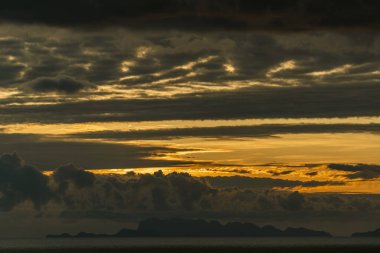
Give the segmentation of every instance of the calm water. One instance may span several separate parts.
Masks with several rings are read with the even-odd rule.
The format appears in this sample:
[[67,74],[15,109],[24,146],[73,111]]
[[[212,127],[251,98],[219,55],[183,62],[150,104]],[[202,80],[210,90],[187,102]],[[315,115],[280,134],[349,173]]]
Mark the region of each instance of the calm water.
[[343,246],[361,246],[380,247],[380,238],[345,238],[340,238],[129,238],[73,239],[0,239],[0,249],[41,249],[64,248],[142,248],[147,247],[151,248],[190,247],[237,247],[241,248],[270,247],[291,247],[316,246],[320,247]]

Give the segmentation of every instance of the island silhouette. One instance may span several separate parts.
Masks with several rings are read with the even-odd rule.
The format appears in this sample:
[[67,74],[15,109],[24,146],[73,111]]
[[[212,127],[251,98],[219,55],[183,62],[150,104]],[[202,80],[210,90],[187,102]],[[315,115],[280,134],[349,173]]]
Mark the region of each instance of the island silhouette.
[[377,229],[372,231],[362,232],[357,232],[352,234],[352,237],[380,237],[380,228]]
[[268,225],[261,227],[252,223],[230,222],[224,225],[217,221],[208,221],[200,219],[164,219],[150,218],[141,221],[136,229],[122,229],[114,234],[100,234],[84,232],[80,232],[75,235],[65,233],[57,235],[50,234],[45,237],[50,238],[88,238],[111,237],[187,237],[331,237],[331,234],[323,231],[312,230],[305,228],[295,228],[289,227],[284,230]]

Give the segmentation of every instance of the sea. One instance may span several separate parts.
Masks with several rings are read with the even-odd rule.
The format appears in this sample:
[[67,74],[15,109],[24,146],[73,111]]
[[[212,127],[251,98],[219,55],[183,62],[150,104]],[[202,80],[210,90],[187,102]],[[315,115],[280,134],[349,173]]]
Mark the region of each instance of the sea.
[[274,252],[278,253],[283,252],[291,252],[296,253],[301,252],[308,253],[319,252],[317,253],[340,252],[359,252],[363,253],[370,252],[376,252],[380,253],[380,238],[350,238],[346,237],[318,238],[257,238],[238,238],[234,237],[228,238],[156,238],[91,238],[55,239],[0,239],[0,252],[50,252],[54,253],[67,252],[84,252],[88,253],[107,252],[120,252],[161,253],[159,252],[172,253],[176,252],[183,253],[235,253],[246,252],[261,253]]

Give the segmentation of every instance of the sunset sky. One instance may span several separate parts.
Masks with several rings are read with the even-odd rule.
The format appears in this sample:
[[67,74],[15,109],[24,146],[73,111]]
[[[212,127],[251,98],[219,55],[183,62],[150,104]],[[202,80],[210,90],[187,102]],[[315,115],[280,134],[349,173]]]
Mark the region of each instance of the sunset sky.
[[230,0],[213,1],[169,0],[110,1],[92,0],[64,1],[14,1],[0,3],[0,153],[4,154],[0,159],[0,220],[14,227],[10,232],[0,227],[0,236],[30,236],[25,226],[39,226],[42,233],[87,230],[98,231],[114,231],[143,217],[162,216],[200,217],[225,220],[248,220],[259,224],[298,225],[327,230],[340,235],[348,232],[338,224],[347,223],[350,231],[380,228],[380,122],[380,8],[376,1],[365,0],[347,1],[270,0],[266,1]]

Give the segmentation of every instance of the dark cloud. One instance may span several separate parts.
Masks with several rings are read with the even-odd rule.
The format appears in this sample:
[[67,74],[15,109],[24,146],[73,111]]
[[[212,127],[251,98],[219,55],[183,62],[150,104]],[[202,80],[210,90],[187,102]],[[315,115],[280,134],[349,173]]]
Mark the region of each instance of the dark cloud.
[[[24,70],[25,66],[19,63],[16,63],[8,62],[4,59],[0,58],[1,61],[0,66],[0,84],[3,83],[4,83],[2,86],[9,86],[9,82],[13,82],[18,79],[20,79],[20,75],[22,70]],[[5,83],[8,83],[8,85],[6,84]]]
[[59,188],[64,190],[68,187],[68,182],[71,181],[75,184],[76,187],[81,188],[86,187],[90,187],[94,184],[95,178],[94,174],[78,168],[71,164],[67,164],[69,165],[62,166],[56,169],[53,174],[52,176],[55,182],[56,182],[60,185]]
[[[362,209],[365,202],[370,203],[370,210],[376,210],[378,201],[364,196],[332,194],[305,194],[289,191],[276,191],[271,189],[282,184],[288,186],[292,183],[266,180],[267,188],[261,188],[256,186],[262,179],[250,181],[251,185],[247,189],[241,183],[249,180],[243,177],[240,181],[239,177],[226,179],[220,186],[212,185],[211,178],[195,178],[186,173],[170,173],[165,175],[158,170],[155,174],[115,175],[96,175],[96,180],[94,185],[84,191],[73,187],[63,193],[60,197],[62,201],[63,217],[74,219],[86,217],[90,218],[122,220],[128,217],[142,218],[152,216],[175,216],[187,217],[192,215],[199,216],[206,216],[215,218],[238,217],[242,218],[251,215],[267,215],[271,216],[275,213],[281,213],[290,215],[295,212],[299,213],[308,212],[311,216],[321,212],[337,212],[341,213],[354,212]],[[330,184],[329,182],[304,182],[304,187]],[[233,187],[226,187],[226,183],[232,180],[236,182]],[[293,183],[299,186],[302,182]]]
[[9,106],[2,108],[0,116],[4,122],[77,122],[112,121],[146,121],[184,119],[232,119],[255,118],[291,118],[367,116],[379,116],[378,96],[380,92],[380,87],[376,84],[342,84],[329,86],[325,85],[293,87],[257,87],[228,92],[218,92],[203,94],[181,96],[170,99],[140,99],[118,100],[71,102],[53,105]]
[[[3,79],[0,73],[0,86],[8,88],[24,88],[24,93],[14,95],[0,101],[7,108],[2,108],[0,115],[2,121],[76,122],[178,119],[213,119],[293,117],[321,117],[370,116],[378,115],[378,96],[379,41],[377,32],[315,32],[290,34],[262,32],[239,33],[231,32],[227,33],[217,32],[203,34],[194,32],[174,31],[141,32],[115,29],[111,29],[88,33],[48,27],[31,26],[26,28],[3,25],[6,32],[0,44],[4,45],[3,68]],[[57,96],[48,92],[63,94],[79,92],[83,100],[78,102],[80,96]],[[137,52],[144,47],[148,50],[145,57],[138,57]],[[230,64],[235,69],[233,73],[226,71],[225,64]],[[293,66],[281,70],[281,64],[292,62]],[[124,61],[128,66],[128,70],[122,68]],[[43,105],[28,106],[41,101]],[[31,35],[25,37],[26,29]]]
[[272,171],[274,170],[268,172],[271,173],[273,176],[277,176],[286,175],[290,174],[294,172],[293,170],[279,171]]
[[[162,174],[163,173],[159,171],[153,175],[157,178],[161,178],[168,181],[169,185],[173,191],[177,192],[180,205],[185,209],[190,210],[194,208],[194,204],[202,205],[201,199],[205,195],[209,195],[216,191],[212,189],[207,185],[203,183],[203,182],[193,178],[193,177],[186,173],[171,173],[166,176]],[[162,195],[165,191],[159,188],[154,188],[152,191],[152,199],[156,207],[158,203],[162,203],[161,199],[166,201],[167,197]]]
[[[0,160],[4,168],[16,169],[21,168],[26,171],[32,169],[35,177],[31,177],[31,182],[27,185],[34,186],[33,191],[26,186],[17,187],[19,182],[24,182],[23,173],[17,173],[10,177],[4,177],[3,182],[4,186],[8,184],[16,186],[9,188],[2,188],[3,203],[12,203],[11,207],[30,199],[39,207],[46,204],[51,200],[54,192],[54,201],[61,206],[62,211],[68,210],[124,212],[169,212],[200,211],[219,212],[227,208],[231,211],[247,212],[272,209],[295,211],[302,209],[306,205],[307,199],[299,193],[277,192],[260,192],[259,183],[268,190],[274,187],[309,186],[326,185],[331,183],[325,182],[297,182],[282,180],[258,179],[241,177],[219,178],[195,178],[186,173],[172,173],[165,175],[159,170],[153,174],[105,175],[97,175],[79,169],[72,165],[63,166],[56,169],[51,177],[44,176],[37,170],[31,167],[23,166],[20,159],[17,155],[3,155]],[[244,200],[251,202],[249,206],[245,206]],[[25,194],[24,198],[18,199],[20,193]],[[71,183],[74,187],[69,187]]]
[[[113,25],[118,25],[131,28],[148,29],[190,29],[194,30],[229,29],[237,30],[248,29],[273,30],[304,30],[324,28],[378,28],[380,22],[378,16],[379,5],[376,1],[366,0],[356,0],[343,3],[337,0],[326,1],[322,0],[314,1],[288,0],[262,0],[258,1],[242,0],[202,1],[172,0],[146,0],[137,2],[113,1],[104,1],[100,0],[92,1],[85,0],[75,1],[67,1],[54,4],[46,0],[41,0],[31,3],[27,1],[7,1],[3,3],[0,13],[0,19],[13,22],[36,23],[74,27],[95,27]],[[70,18],[66,14],[70,12]]]
[[90,83],[76,80],[73,78],[65,76],[59,76],[54,78],[48,77],[41,77],[29,82],[25,84],[25,87],[37,93],[60,93],[73,94],[91,88],[92,86]]
[[[0,202],[2,210],[8,211],[18,204],[28,200],[32,201],[37,209],[51,201],[54,193],[54,201],[63,205],[62,208],[84,208],[85,210],[93,208],[112,210],[116,208],[124,210],[164,210],[168,209],[189,210],[200,207],[202,198],[211,194],[216,191],[203,182],[185,173],[172,173],[165,176],[160,170],[152,175],[147,174],[135,176],[131,178],[120,176],[103,176],[84,171],[72,165],[61,166],[55,170],[51,177],[45,176],[35,168],[23,165],[21,159],[15,154],[11,155],[5,154],[0,157],[0,171],[1,175],[0,186],[1,197]],[[88,192],[83,192],[83,188],[87,188]],[[49,185],[49,179],[54,180]],[[70,188],[70,183],[76,187]]]
[[328,167],[333,170],[336,170],[348,172],[350,173],[344,176],[350,179],[372,179],[380,177],[380,166],[378,165],[362,164],[329,164]]
[[141,146],[134,145],[92,142],[83,141],[65,141],[44,136],[30,134],[12,134],[0,133],[0,137],[2,141],[0,144],[0,153],[10,151],[8,150],[16,151],[32,164],[44,170],[51,170],[65,164],[69,161],[77,165],[86,169],[126,168],[158,167],[163,166],[169,166],[189,164],[194,163],[191,161],[176,161],[164,158],[166,154],[182,150],[167,147]]
[[[18,143],[23,143],[28,142],[32,143],[33,142],[38,142],[41,138],[41,136],[32,134],[18,134],[4,133],[2,128],[1,130],[0,128],[0,136],[3,145],[14,145]],[[6,151],[5,150],[1,150],[0,153],[6,153]]]
[[318,172],[316,171],[311,171],[313,172],[308,172],[304,174],[310,176],[314,176],[318,175]]
[[48,177],[43,175],[35,167],[24,165],[22,160],[15,154],[4,154],[0,156],[0,209],[4,211],[8,211],[12,209],[17,205],[23,202],[28,201],[32,202],[34,206],[38,209],[49,202],[53,194],[53,193],[48,184]]
[[[246,179],[236,178],[234,187],[216,186],[211,185],[210,178],[198,178],[185,173],[170,173],[165,175],[160,171],[150,174],[142,174],[130,173],[123,175],[98,175],[83,171],[73,166],[63,166],[55,171],[55,175],[45,176],[39,171],[23,163],[17,155],[6,154],[0,157],[0,200],[1,208],[4,212],[2,217],[26,220],[29,225],[31,221],[36,221],[35,214],[26,203],[32,202],[38,213],[38,224],[45,222],[51,224],[60,224],[54,229],[60,232],[67,224],[74,224],[74,232],[83,224],[91,224],[90,229],[98,228],[104,232],[104,223],[114,222],[114,229],[120,229],[120,222],[134,222],[149,217],[176,217],[217,219],[226,220],[245,220],[253,219],[257,222],[272,223],[281,221],[292,222],[328,222],[337,219],[341,222],[368,215],[376,220],[379,214],[380,198],[376,195],[343,194],[321,193],[306,194],[298,192],[274,190],[270,188],[257,188],[255,184],[260,184],[260,179],[252,178],[252,184],[247,188],[240,184]],[[266,181],[266,184],[276,187],[288,183],[277,181]],[[299,182],[305,188],[309,182]],[[316,184],[320,185],[324,182],[313,182],[310,187]],[[232,178],[227,178],[225,183]]]
[[304,206],[306,202],[306,200],[304,196],[298,192],[296,191],[287,196],[282,203],[283,205],[286,209],[294,211],[301,210]]
[[214,138],[234,137],[238,138],[245,137],[270,137],[282,134],[303,133],[356,133],[365,132],[377,134],[380,133],[380,125],[376,124],[298,124],[263,124],[265,125],[243,126],[232,126],[210,127],[186,128],[157,129],[151,130],[110,131],[106,131],[72,134],[73,137],[101,139],[122,140],[160,139],[169,139],[191,137]]

